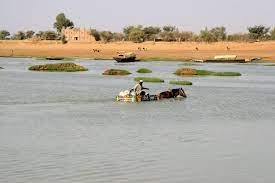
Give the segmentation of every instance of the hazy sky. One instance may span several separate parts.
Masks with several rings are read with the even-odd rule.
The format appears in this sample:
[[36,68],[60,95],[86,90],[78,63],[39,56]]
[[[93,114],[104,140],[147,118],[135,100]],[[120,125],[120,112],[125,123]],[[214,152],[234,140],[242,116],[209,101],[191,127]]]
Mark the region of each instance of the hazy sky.
[[113,31],[121,31],[124,26],[133,24],[152,25],[161,26],[169,24],[177,26],[185,30],[198,31],[206,26],[210,27],[222,25],[227,27],[228,32],[241,32],[246,31],[247,26],[252,25],[259,24],[271,26],[275,26],[275,0],[184,0],[107,0],[18,0],[0,0],[0,29],[6,29],[10,31],[33,29],[34,30],[45,30],[52,29],[52,25],[58,13],[63,12],[74,22],[77,27],[92,27],[100,30],[107,29]]

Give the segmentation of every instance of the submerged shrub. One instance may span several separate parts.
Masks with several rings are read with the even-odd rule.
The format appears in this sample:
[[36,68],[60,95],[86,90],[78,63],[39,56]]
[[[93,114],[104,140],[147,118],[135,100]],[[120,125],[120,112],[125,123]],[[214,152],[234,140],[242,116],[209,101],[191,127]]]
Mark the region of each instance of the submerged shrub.
[[163,79],[152,77],[137,77],[133,79],[136,81],[144,80],[142,81],[146,82],[153,82],[162,83],[165,81]]
[[185,76],[200,75],[204,76],[208,75],[213,76],[241,76],[241,73],[237,72],[217,72],[205,70],[200,70],[189,68],[180,68],[182,69],[177,69],[175,73],[176,75],[183,76]]
[[82,66],[78,65],[77,64],[68,62],[69,63],[63,63],[49,64],[41,65],[37,65],[30,67],[29,66],[29,70],[34,71],[41,71],[58,72],[72,72],[83,71],[87,71],[88,69]]
[[192,82],[188,81],[170,81],[169,84],[178,85],[192,85]]
[[149,69],[145,68],[140,68],[142,69],[137,70],[137,73],[151,73],[153,72]]
[[132,74],[130,72],[126,70],[114,69],[111,69],[104,71],[103,75],[127,75]]

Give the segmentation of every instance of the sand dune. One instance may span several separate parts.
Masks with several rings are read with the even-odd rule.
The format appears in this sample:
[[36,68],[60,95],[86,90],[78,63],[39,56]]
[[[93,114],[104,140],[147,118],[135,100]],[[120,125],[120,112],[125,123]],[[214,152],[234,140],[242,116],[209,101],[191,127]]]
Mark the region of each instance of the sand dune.
[[[152,58],[156,59],[177,60],[202,59],[212,58],[216,55],[233,54],[241,58],[250,59],[256,57],[262,57],[268,61],[275,61],[275,41],[262,42],[248,43],[228,42],[208,43],[186,42],[179,43],[175,42],[170,43],[166,42],[150,42],[140,43],[124,42],[106,43],[108,44],[100,43],[69,43],[64,45],[56,41],[0,41],[0,56],[9,56],[44,57],[49,56],[70,57],[93,58],[104,58],[106,59],[111,58],[116,55],[117,51],[128,51],[135,52],[140,59],[148,59]],[[101,53],[94,53],[92,49],[98,49]],[[148,51],[139,51],[138,48],[146,48]],[[195,49],[198,48],[198,51]]]

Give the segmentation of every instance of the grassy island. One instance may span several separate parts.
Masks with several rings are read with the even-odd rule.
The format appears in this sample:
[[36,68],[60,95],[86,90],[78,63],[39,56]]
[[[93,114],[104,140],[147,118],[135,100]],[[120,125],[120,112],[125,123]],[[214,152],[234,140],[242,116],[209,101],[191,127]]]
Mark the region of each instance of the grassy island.
[[149,82],[162,83],[164,82],[164,80],[159,78],[151,77],[137,77],[133,79],[136,81],[144,80],[142,81],[146,82]]
[[192,82],[188,81],[170,81],[169,84],[176,85],[192,85]]
[[130,75],[131,73],[130,72],[126,70],[114,69],[110,69],[105,71],[104,71],[103,75],[117,75],[121,76],[126,75]]
[[152,70],[146,68],[142,68],[138,70],[137,69],[137,73],[152,73]]
[[216,72],[205,70],[200,70],[189,68],[183,68],[176,70],[175,74],[181,76],[191,76],[195,75],[210,76],[240,76],[242,75],[238,72]]
[[37,65],[33,66],[29,68],[29,70],[34,71],[40,71],[57,72],[74,72],[83,71],[87,71],[88,69],[82,66],[78,65],[74,63],[70,63],[71,62],[67,63],[57,63],[53,64]]

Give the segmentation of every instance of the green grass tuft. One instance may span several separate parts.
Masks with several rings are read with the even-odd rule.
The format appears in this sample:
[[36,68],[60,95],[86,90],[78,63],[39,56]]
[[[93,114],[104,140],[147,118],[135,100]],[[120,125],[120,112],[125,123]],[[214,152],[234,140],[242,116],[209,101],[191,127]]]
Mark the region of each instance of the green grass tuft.
[[144,80],[142,81],[146,82],[151,82],[162,83],[165,81],[163,79],[152,77],[137,77],[133,79],[136,81]]
[[121,76],[126,75],[130,75],[131,73],[130,72],[126,70],[114,69],[108,69],[110,70],[106,70],[103,74],[104,75],[117,75]]
[[178,64],[181,66],[202,66],[202,64],[195,63],[189,62],[184,63]]
[[192,85],[192,82],[188,81],[170,81],[169,84],[176,85]]
[[272,66],[270,67],[275,66],[275,64],[268,64],[263,66]]
[[78,65],[74,63],[69,62],[67,63],[63,63],[49,64],[41,65],[37,65],[30,67],[29,66],[29,70],[34,71],[40,71],[57,72],[74,72],[83,71],[87,71],[88,69],[82,66]]
[[136,71],[138,73],[152,73],[152,70],[146,68],[142,68]]
[[237,72],[214,72],[210,75],[215,76],[241,76],[241,74]]
[[194,75],[205,76],[241,76],[241,73],[237,72],[216,72],[205,70],[200,70],[188,68],[180,68],[182,69],[178,69],[175,73],[176,75],[183,76],[190,76]]

